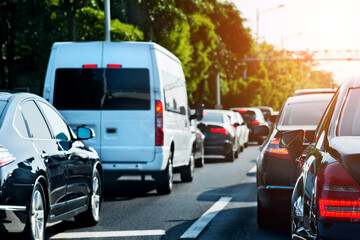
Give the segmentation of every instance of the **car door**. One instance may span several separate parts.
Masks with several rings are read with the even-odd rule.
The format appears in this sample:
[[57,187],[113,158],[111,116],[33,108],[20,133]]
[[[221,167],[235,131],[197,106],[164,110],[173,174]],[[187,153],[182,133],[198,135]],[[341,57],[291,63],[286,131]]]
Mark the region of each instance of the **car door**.
[[58,215],[63,213],[66,209],[66,161],[65,154],[57,140],[52,138],[52,136],[48,126],[43,116],[33,100],[29,100],[20,104],[21,111],[23,115],[31,137],[40,157],[45,165],[47,170],[48,179],[49,183],[48,186],[50,194],[50,215]]
[[39,101],[37,103],[45,116],[55,139],[64,151],[66,158],[65,160],[66,164],[66,180],[67,184],[66,189],[67,202],[68,202],[67,210],[72,210],[84,206],[87,201],[92,173],[92,165],[91,161],[83,148],[85,146],[79,141],[73,141],[74,137],[67,124],[59,114],[49,105],[43,102]]

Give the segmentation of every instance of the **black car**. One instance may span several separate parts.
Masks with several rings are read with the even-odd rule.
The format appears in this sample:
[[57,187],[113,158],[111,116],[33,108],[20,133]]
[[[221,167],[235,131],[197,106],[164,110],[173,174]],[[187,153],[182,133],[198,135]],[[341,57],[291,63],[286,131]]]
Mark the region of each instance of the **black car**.
[[[297,180],[291,199],[291,221],[292,239],[358,239],[360,227],[360,147],[360,81],[353,80],[344,83],[340,86],[327,108],[316,130],[314,139],[308,148],[308,152],[300,168],[300,174]],[[282,143],[291,152],[303,147],[303,130],[296,130],[284,134],[281,139]]]
[[0,157],[0,231],[7,232],[23,232],[27,235],[25,239],[45,239],[45,224],[59,221],[73,217],[77,220],[90,225],[96,224],[99,220],[100,207],[102,196],[102,167],[99,157],[93,149],[86,146],[82,141],[93,137],[94,133],[91,129],[84,127],[78,127],[76,136],[59,113],[44,99],[33,94],[23,93],[8,93],[0,92],[0,99]]
[[198,123],[198,127],[204,135],[205,137],[204,143],[205,155],[218,155],[225,156],[226,161],[234,161],[234,155],[237,150],[235,142],[235,129],[232,125],[229,117],[226,111],[222,110],[215,110],[205,109],[204,111],[202,120]]
[[261,136],[254,134],[254,128],[260,125],[264,125],[269,126],[268,122],[265,119],[264,115],[260,109],[259,108],[243,107],[238,107],[236,108],[231,108],[230,110],[239,112],[246,123],[246,124],[249,129],[249,141],[252,142],[254,141],[258,143],[258,144],[262,144],[266,137],[267,136]]
[[282,133],[296,129],[303,129],[305,136],[305,144],[308,144],[312,139],[317,125],[323,113],[333,94],[315,94],[311,95],[291,97],[287,99],[280,112],[278,119],[275,123],[268,137],[263,144],[257,159],[257,174],[256,172],[257,181],[258,223],[261,228],[267,225],[269,216],[277,211],[279,207],[289,206],[291,195],[296,179],[296,166],[295,159],[301,154],[305,147],[299,149],[299,153],[293,154],[289,153],[288,149],[279,146],[279,139]]

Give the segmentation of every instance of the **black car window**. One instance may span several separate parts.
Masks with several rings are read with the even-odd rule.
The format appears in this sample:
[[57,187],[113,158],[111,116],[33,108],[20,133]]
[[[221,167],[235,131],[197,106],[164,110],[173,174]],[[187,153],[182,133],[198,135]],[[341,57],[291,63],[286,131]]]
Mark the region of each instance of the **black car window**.
[[297,103],[289,104],[286,110],[285,115],[282,122],[282,125],[316,125],[318,124],[325,109],[328,103],[327,101],[312,101],[314,102],[309,102]]
[[54,111],[51,107],[46,104],[42,102],[38,102],[38,103],[40,107],[47,119],[51,128],[55,138],[59,140],[63,140],[67,141],[71,140],[70,133],[66,123],[63,120],[58,114],[58,113]]
[[21,112],[20,109],[17,109],[14,120],[14,125],[17,130],[22,137],[29,138],[29,135],[27,127],[25,123],[25,121]]
[[360,89],[358,88],[356,89],[350,89],[349,92],[348,96],[344,105],[343,111],[342,111],[339,123],[338,132],[339,136],[360,136]]
[[205,112],[203,113],[203,117],[201,121],[202,122],[215,122],[222,123],[224,122],[223,115],[222,113],[210,112]]
[[252,121],[256,120],[256,113],[253,111],[249,110],[245,112],[242,112],[240,113],[244,120],[244,121],[248,122],[252,122]]
[[33,101],[28,101],[21,104],[21,109],[26,122],[27,122],[31,136],[36,139],[51,139],[51,135],[48,127],[39,109],[35,104]]
[[112,68],[82,68],[80,69],[57,69],[55,78],[54,105],[57,109],[65,110],[150,110],[150,90],[149,69],[134,69]]

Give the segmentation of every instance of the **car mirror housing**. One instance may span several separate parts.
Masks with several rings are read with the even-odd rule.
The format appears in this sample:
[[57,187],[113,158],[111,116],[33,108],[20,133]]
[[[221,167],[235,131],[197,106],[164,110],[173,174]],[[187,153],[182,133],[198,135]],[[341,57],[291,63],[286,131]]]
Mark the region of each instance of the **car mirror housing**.
[[253,130],[254,135],[259,136],[267,136],[269,134],[269,130],[270,131],[268,126],[264,125],[258,125],[260,126],[256,126]]
[[78,127],[77,128],[77,136],[78,140],[87,140],[92,138],[96,136],[95,135],[94,131],[90,128],[82,126]]
[[282,134],[280,139],[279,146],[279,147],[283,148],[284,147],[296,147],[303,146],[304,142],[304,137],[305,131],[301,129],[299,130],[289,131]]

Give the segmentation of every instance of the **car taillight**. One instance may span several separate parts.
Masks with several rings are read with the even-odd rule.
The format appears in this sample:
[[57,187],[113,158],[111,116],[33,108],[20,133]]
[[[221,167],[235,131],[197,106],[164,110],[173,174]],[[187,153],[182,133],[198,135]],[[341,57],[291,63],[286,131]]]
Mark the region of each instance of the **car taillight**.
[[85,64],[84,63],[83,68],[97,68],[97,64]]
[[335,162],[328,165],[324,168],[320,170],[316,180],[317,192],[318,214],[318,220],[322,221],[325,220],[333,220],[347,222],[358,222],[360,218],[360,191],[358,186],[349,174],[339,162]]
[[1,167],[14,161],[15,159],[15,158],[7,149],[0,145],[0,167]]
[[155,102],[155,146],[163,146],[164,144],[164,140],[163,123],[163,106],[161,101],[157,100]]
[[228,134],[228,131],[224,128],[211,128],[210,130],[211,132],[216,133]]
[[248,111],[246,110],[236,110],[240,113],[246,113]]
[[290,160],[291,158],[290,154],[289,153],[287,148],[286,147],[282,148],[279,147],[279,138],[273,138],[270,143],[266,150],[267,155],[272,156],[279,158]]
[[122,65],[120,64],[108,64],[107,67],[110,68],[122,68]]
[[262,123],[261,122],[256,120],[252,121],[253,126],[254,125],[258,125]]

